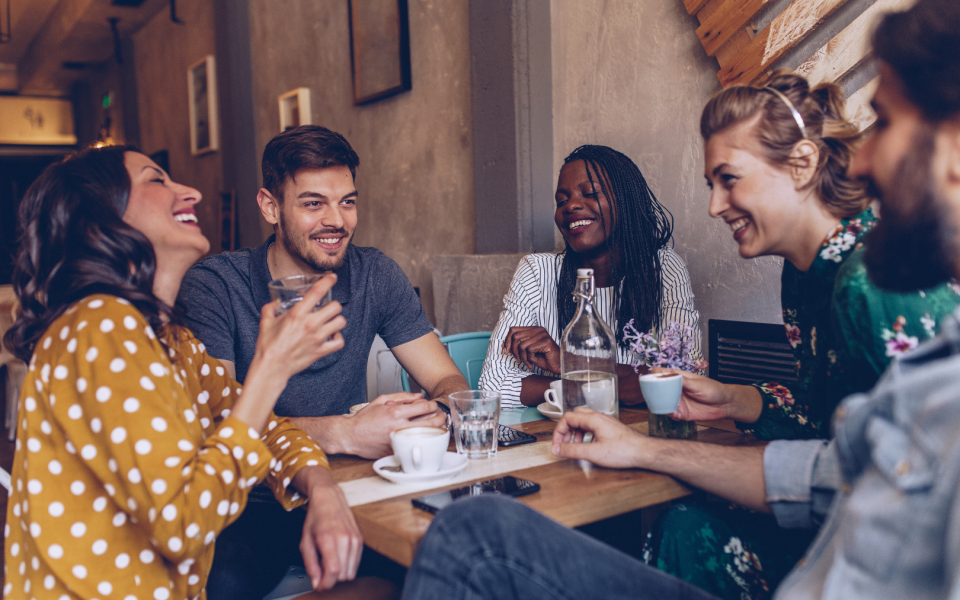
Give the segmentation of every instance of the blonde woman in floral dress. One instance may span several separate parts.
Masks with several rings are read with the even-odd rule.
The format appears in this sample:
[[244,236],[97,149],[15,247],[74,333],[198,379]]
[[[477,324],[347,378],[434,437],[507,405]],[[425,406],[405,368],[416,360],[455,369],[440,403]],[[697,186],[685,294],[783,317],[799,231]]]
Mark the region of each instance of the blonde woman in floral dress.
[[[784,257],[781,297],[786,334],[798,363],[797,382],[762,381],[749,385],[724,384],[692,374],[684,374],[684,396],[674,417],[689,420],[735,419],[741,429],[762,439],[830,438],[830,417],[846,394],[869,391],[894,357],[937,333],[940,321],[960,300],[960,288],[948,285],[918,293],[900,294],[881,291],[869,280],[863,262],[863,245],[876,221],[865,185],[845,176],[860,136],[856,127],[843,119],[843,95],[835,85],[821,85],[811,91],[805,78],[780,71],[761,87],[741,86],[721,91],[705,106],[700,129],[706,144],[705,173],[711,191],[710,214],[727,222],[743,258],[771,255]],[[781,529],[772,517],[707,499],[674,507],[654,525],[644,549],[644,561],[726,599],[765,599],[802,555],[815,532]]]
[[20,246],[13,283],[23,309],[4,342],[30,366],[22,391],[5,535],[5,598],[108,598],[154,600],[202,598],[217,535],[243,511],[249,490],[264,477],[288,510],[310,500],[301,549],[315,587],[323,589],[355,576],[362,547],[360,532],[341,492],[332,479],[323,450],[287,420],[275,417],[271,410],[290,375],[342,346],[340,307],[336,302],[314,313],[308,309],[334,284],[331,276],[316,284],[302,303],[278,318],[271,304],[264,308],[256,356],[243,391],[188,329],[179,326],[173,304],[184,272],[210,248],[198,225],[194,207],[201,197],[196,190],[175,183],[145,155],[120,147],[87,150],[47,169],[28,192],[20,209]]

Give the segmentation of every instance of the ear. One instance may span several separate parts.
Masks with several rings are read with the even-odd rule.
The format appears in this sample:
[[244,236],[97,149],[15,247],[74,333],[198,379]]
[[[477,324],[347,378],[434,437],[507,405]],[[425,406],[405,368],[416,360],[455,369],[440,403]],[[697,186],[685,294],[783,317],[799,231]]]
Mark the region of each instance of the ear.
[[798,142],[794,147],[790,155],[791,163],[790,172],[798,191],[806,188],[810,183],[815,175],[819,160],[819,149],[812,141],[805,139]]
[[279,201],[266,189],[262,188],[258,191],[257,200],[262,215],[267,222],[272,225],[277,225],[279,221],[279,212],[281,209]]

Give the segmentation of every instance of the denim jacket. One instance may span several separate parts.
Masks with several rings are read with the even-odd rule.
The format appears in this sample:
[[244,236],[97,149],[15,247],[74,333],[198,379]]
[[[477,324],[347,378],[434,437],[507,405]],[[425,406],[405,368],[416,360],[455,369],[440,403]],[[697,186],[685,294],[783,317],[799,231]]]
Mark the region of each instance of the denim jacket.
[[960,306],[943,325],[940,335],[894,361],[872,391],[848,397],[835,412],[833,441],[774,441],[764,451],[764,466],[767,500],[783,527],[814,527],[824,524],[815,542],[777,591],[776,599],[896,599],[960,598],[960,400]]

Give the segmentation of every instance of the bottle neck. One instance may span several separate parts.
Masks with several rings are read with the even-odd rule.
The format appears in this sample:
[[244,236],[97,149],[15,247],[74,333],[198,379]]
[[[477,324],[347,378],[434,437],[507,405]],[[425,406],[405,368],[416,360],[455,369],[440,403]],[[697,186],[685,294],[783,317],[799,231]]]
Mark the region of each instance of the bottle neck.
[[577,317],[581,315],[584,311],[591,314],[593,313],[594,286],[592,277],[578,277],[574,291],[574,296],[578,302]]

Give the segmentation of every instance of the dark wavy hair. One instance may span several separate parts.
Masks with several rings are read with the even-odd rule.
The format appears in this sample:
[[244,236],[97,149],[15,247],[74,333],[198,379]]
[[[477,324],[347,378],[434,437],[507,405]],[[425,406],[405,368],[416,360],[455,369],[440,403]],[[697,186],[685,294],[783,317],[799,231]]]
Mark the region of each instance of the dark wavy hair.
[[[655,326],[659,326],[662,315],[662,278],[659,251],[672,241],[673,218],[670,212],[660,204],[649,188],[640,170],[634,162],[624,154],[606,146],[584,145],[574,150],[564,161],[564,165],[579,160],[584,161],[590,182],[598,183],[603,193],[612,203],[614,215],[605,215],[601,205],[600,216],[602,228],[606,231],[605,219],[612,218],[611,234],[604,239],[611,254],[614,296],[614,309],[619,325],[616,332],[618,344],[623,344],[622,325],[634,318],[638,331],[648,331]],[[577,305],[572,296],[576,281],[576,270],[582,266],[578,256],[568,245],[565,252],[559,255],[560,271],[557,281],[557,300],[559,331],[563,331],[575,314]]]
[[20,359],[28,362],[38,341],[53,322],[72,304],[92,294],[103,293],[126,299],[138,309],[156,331],[163,332],[164,320],[178,321],[173,309],[152,294],[156,260],[152,245],[145,236],[122,220],[129,198],[131,183],[124,161],[125,152],[138,150],[129,146],[110,146],[83,150],[47,168],[28,190],[19,208],[18,223],[19,246],[14,264],[13,285],[20,307],[17,319],[4,337],[4,344]]
[[277,135],[266,145],[262,158],[262,169],[263,185],[278,201],[283,202],[283,193],[287,179],[293,179],[298,171],[305,169],[317,169],[338,166],[345,166],[349,168],[354,178],[360,161],[358,156],[347,140],[340,134],[318,125],[302,125]]
[[877,58],[890,65],[903,82],[903,90],[908,99],[919,108],[928,121],[935,123],[960,115],[960,4],[955,0],[920,0],[909,10],[887,14],[874,33],[873,47]]

